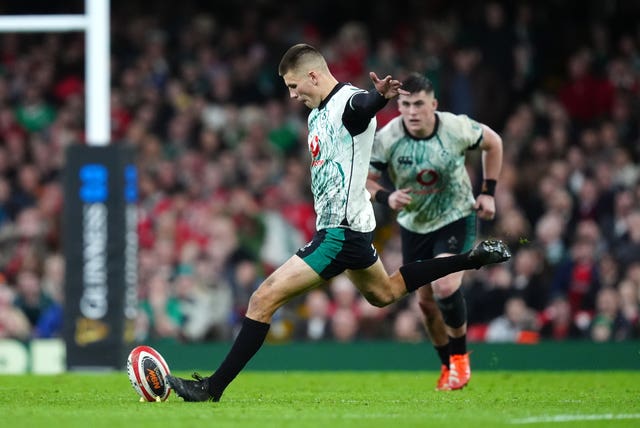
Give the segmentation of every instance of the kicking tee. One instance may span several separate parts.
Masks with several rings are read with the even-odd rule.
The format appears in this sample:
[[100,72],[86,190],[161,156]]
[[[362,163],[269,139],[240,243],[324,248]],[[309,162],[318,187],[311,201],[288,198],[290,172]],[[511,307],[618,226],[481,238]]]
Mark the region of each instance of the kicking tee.
[[446,225],[468,216],[473,212],[475,202],[469,177],[465,165],[465,150],[477,148],[481,142],[483,130],[481,124],[464,115],[456,115],[446,112],[436,112],[436,124],[433,134],[423,139],[414,138],[406,131],[401,116],[394,118],[376,134],[371,160],[371,172],[379,174],[386,169],[396,189],[411,188],[412,202],[398,213],[397,220],[400,225],[411,232],[424,234],[437,230]]

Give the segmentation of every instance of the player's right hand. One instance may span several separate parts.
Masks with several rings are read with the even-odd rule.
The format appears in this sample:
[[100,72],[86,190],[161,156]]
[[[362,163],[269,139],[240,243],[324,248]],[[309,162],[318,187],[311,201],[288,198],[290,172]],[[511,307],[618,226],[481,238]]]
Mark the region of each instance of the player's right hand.
[[402,82],[398,80],[394,79],[389,75],[383,78],[379,78],[375,72],[370,72],[369,74],[372,81],[376,89],[381,95],[387,99],[392,98],[400,94],[405,95],[409,95],[410,93],[400,88],[402,84]]
[[408,205],[412,200],[410,193],[411,188],[404,188],[396,190],[390,194],[388,201],[389,207],[394,210],[398,211],[402,209]]

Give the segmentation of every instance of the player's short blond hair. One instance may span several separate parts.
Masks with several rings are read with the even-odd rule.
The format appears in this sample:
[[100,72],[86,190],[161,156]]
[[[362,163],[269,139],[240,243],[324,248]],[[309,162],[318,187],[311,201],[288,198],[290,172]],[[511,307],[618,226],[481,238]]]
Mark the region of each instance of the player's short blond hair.
[[302,70],[306,71],[313,70],[328,72],[328,67],[325,59],[317,49],[307,44],[296,44],[288,49],[283,56],[278,67],[278,72],[281,77],[290,72]]

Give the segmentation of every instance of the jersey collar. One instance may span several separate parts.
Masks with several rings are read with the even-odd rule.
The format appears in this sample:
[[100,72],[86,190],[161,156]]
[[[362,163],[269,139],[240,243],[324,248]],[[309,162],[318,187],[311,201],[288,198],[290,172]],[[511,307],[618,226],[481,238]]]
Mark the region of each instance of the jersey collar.
[[338,83],[326,97],[321,102],[317,108],[319,109],[319,110],[324,108],[333,95],[339,91],[342,87],[346,85],[346,83]]
[[437,111],[435,114],[435,123],[434,128],[431,134],[423,138],[420,138],[416,137],[409,132],[405,125],[404,121],[402,120],[401,119],[402,126],[406,135],[411,139],[419,141],[428,140],[434,137],[437,133],[439,127],[440,121]]

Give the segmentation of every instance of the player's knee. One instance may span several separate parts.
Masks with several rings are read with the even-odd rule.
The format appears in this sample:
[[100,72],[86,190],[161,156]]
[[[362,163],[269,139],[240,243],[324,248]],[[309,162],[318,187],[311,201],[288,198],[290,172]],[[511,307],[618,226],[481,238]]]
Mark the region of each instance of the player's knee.
[[445,324],[450,327],[455,329],[465,326],[467,319],[467,314],[466,303],[461,289],[457,289],[451,296],[438,300],[438,305],[442,314]]
[[366,293],[364,296],[367,301],[372,305],[379,308],[387,306],[395,301],[395,299],[391,293],[379,291],[375,291],[377,292]]
[[249,300],[247,312],[247,316],[255,320],[266,322],[268,322],[263,320],[269,320],[278,307],[277,302],[272,294],[261,287],[254,291]]
[[381,308],[387,306],[392,303],[392,301],[387,299],[376,297],[371,299],[367,299],[369,303],[376,307]]
[[432,283],[434,294],[436,294],[439,299],[443,299],[448,297],[454,294],[460,287],[461,283],[457,279],[446,277],[437,280]]

